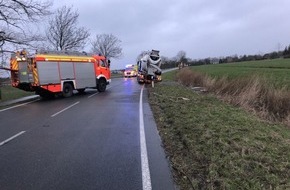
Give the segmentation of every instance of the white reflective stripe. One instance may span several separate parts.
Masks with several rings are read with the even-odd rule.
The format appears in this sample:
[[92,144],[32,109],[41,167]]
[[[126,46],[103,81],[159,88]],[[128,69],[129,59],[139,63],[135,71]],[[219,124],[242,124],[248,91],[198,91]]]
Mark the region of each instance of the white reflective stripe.
[[147,150],[145,132],[144,126],[143,109],[143,93],[144,85],[143,85],[141,90],[140,97],[139,106],[139,110],[140,136],[140,142],[141,158],[142,180],[143,190],[150,190],[152,189],[150,173],[149,167]]
[[63,112],[78,104],[79,103],[81,103],[79,101],[67,107],[56,113],[50,116],[53,117],[54,117]]
[[97,79],[100,79],[102,77],[106,78],[105,75],[101,74],[97,76]]
[[0,146],[4,145],[5,144],[19,136],[26,132],[27,131],[22,131],[13,136],[9,138],[2,142],[0,142]]

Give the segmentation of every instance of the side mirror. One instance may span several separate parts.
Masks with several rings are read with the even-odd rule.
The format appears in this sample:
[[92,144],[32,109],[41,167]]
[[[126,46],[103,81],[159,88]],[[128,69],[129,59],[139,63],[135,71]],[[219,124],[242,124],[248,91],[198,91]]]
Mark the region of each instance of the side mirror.
[[111,61],[109,59],[108,61],[108,66],[110,69],[110,65]]

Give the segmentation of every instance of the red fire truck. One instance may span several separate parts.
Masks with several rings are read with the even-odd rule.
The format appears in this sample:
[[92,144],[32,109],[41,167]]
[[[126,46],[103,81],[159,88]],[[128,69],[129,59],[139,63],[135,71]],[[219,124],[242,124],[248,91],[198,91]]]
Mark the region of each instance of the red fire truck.
[[85,53],[75,52],[45,51],[39,52],[33,55],[29,56],[26,51],[15,52],[11,57],[10,65],[12,86],[27,91],[33,91],[43,97],[49,97],[57,94],[61,94],[65,97],[69,97],[73,95],[73,89],[83,93],[86,88],[95,88],[99,91],[102,92],[106,90],[106,86],[111,82],[110,75],[110,60],[106,60],[105,56],[93,55],[88,55]]

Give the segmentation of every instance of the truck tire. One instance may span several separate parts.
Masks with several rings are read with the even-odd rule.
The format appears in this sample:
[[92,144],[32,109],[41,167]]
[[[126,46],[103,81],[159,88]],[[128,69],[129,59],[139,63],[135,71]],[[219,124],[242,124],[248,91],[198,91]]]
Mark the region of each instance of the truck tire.
[[139,84],[143,84],[144,82],[143,80],[142,82],[139,76],[137,76],[137,81]]
[[106,89],[107,84],[106,83],[105,79],[99,79],[98,82],[97,86],[97,90],[100,92],[104,92]]
[[62,93],[65,98],[70,97],[73,95],[73,88],[71,84],[69,83],[64,83],[63,88],[63,89]]

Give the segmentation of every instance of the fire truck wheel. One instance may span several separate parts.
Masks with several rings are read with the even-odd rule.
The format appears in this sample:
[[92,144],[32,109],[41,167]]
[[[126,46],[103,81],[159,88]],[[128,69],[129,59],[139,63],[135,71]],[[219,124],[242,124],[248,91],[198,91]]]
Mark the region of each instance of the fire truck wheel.
[[106,85],[107,85],[105,80],[103,79],[99,79],[98,81],[97,90],[100,92],[104,92],[106,89]]
[[65,98],[69,97],[73,95],[73,88],[71,84],[69,83],[65,83],[63,87],[63,92],[62,93]]

